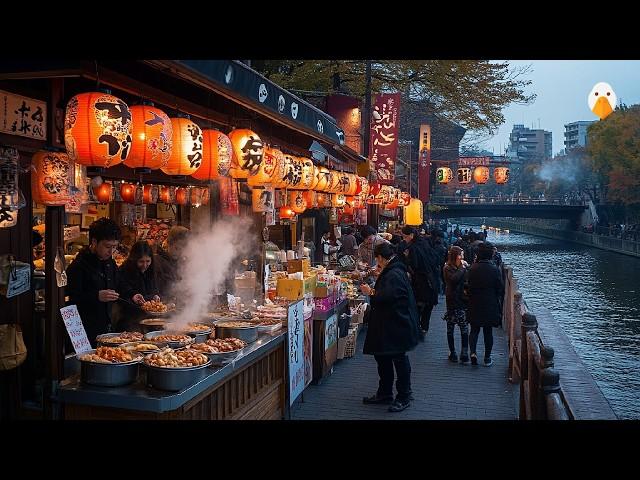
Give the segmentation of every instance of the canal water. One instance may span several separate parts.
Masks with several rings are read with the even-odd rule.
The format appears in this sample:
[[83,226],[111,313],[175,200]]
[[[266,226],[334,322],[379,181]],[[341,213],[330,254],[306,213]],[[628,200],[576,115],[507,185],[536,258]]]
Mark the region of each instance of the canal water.
[[507,234],[490,231],[488,240],[495,243],[504,261],[513,267],[521,291],[529,309],[535,313],[536,308],[544,307],[550,310],[569,338],[574,348],[587,367],[619,419],[640,419],[640,259],[620,254],[561,241],[511,232]]

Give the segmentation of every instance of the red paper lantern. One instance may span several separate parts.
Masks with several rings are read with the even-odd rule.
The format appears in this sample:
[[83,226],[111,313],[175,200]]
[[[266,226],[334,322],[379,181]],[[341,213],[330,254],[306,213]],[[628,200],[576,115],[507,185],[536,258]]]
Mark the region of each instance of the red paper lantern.
[[181,188],[177,188],[175,195],[175,203],[179,205],[186,205],[187,203],[188,196],[188,192],[186,188],[179,187]]
[[316,208],[317,206],[317,199],[316,201],[317,196],[316,192],[312,190],[307,190],[303,192],[303,197],[306,203],[308,209],[309,208]]
[[72,161],[83,165],[95,167],[110,167],[118,164],[127,159],[130,152],[132,140],[132,117],[129,107],[120,99],[108,93],[93,92],[76,95],[67,104],[65,119],[65,144],[67,152]]
[[67,154],[58,152],[40,151],[32,156],[32,164],[36,172],[31,174],[32,192],[33,200],[44,205],[59,206],[67,204],[71,197],[71,191],[70,189],[74,182],[75,166]]
[[489,172],[489,168],[485,166],[479,166],[474,168],[473,175],[474,181],[478,184],[485,184],[488,182],[490,174]]
[[199,126],[190,119],[189,116],[170,118],[172,126],[172,148],[170,156],[166,166],[160,169],[168,175],[183,176],[191,175],[198,170],[202,163],[203,157],[203,136],[202,131]]
[[111,201],[112,193],[112,183],[103,182],[101,185],[94,189],[94,193],[96,197],[100,203],[108,203]]
[[202,201],[202,205],[208,205],[210,200],[210,192],[209,188],[204,188],[203,190]]
[[120,195],[123,201],[129,203],[136,203],[136,186],[128,183],[123,183],[120,188]]
[[233,149],[230,139],[222,132],[215,130],[203,130],[203,157],[201,165],[192,175],[194,178],[205,181],[214,180],[224,176],[228,176],[232,161]]
[[124,164],[131,168],[150,169],[155,170],[166,166],[171,155],[172,149],[172,124],[168,116],[161,110],[150,104],[130,106],[132,121],[132,136],[131,151]]
[[292,219],[295,217],[295,213],[291,207],[289,206],[282,206],[279,210],[279,217],[281,220],[284,219]]
[[304,196],[302,191],[292,191],[288,194],[290,195],[289,201],[290,199],[290,208],[297,214],[301,214],[306,210],[307,206]]
[[159,192],[159,187],[154,185],[145,185],[143,188],[143,203],[148,204],[155,204],[158,202]]

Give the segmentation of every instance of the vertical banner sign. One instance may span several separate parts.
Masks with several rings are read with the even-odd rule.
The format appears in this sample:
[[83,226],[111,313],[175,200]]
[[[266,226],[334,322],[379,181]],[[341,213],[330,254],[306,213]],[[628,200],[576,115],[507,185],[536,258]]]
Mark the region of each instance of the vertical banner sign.
[[304,356],[304,330],[303,307],[303,300],[300,300],[295,303],[290,305],[288,309],[288,354],[289,376],[290,406],[304,389],[305,385]]
[[220,202],[222,215],[239,215],[239,202],[237,184],[234,179],[227,177],[223,177],[219,179]]
[[60,309],[61,315],[75,351],[77,355],[79,355],[92,349],[91,345],[89,341],[76,305],[71,305]]
[[397,156],[398,146],[399,113],[400,101],[400,93],[382,94],[376,95],[373,107],[372,105],[369,156],[372,169],[376,172],[379,182],[383,184],[392,185],[395,179],[395,164]]
[[431,144],[431,129],[430,125],[421,125],[420,129],[419,150],[418,173],[418,198],[424,203],[429,203],[430,176]]

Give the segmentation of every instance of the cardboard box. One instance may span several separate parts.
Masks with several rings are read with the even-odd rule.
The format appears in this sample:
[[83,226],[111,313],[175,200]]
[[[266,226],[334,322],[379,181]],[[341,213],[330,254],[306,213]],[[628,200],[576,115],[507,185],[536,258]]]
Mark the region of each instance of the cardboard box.
[[295,260],[287,260],[287,272],[290,273],[302,272],[305,277],[309,276],[310,266],[310,261],[307,257],[303,259]]
[[286,298],[293,301],[301,299],[304,297],[305,293],[313,293],[315,289],[317,281],[316,275],[312,275],[303,280],[293,279],[278,279],[277,284],[277,296]]
[[315,292],[314,295],[315,298],[325,298],[329,296],[329,287],[325,285],[323,286],[316,286]]
[[345,356],[345,352],[347,344],[347,338],[349,337],[338,338],[337,355],[337,359],[343,359]]

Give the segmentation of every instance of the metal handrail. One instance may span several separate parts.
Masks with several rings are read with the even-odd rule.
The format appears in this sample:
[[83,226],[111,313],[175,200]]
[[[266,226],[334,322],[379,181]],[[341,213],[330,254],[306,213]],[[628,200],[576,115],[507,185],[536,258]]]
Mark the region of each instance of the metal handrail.
[[511,205],[516,204],[541,205],[574,206],[584,206],[588,203],[584,200],[566,200],[563,198],[555,198],[555,197],[540,199],[501,197],[487,197],[475,196],[471,197],[451,196],[432,196],[429,202],[435,204],[470,204],[483,203]]

